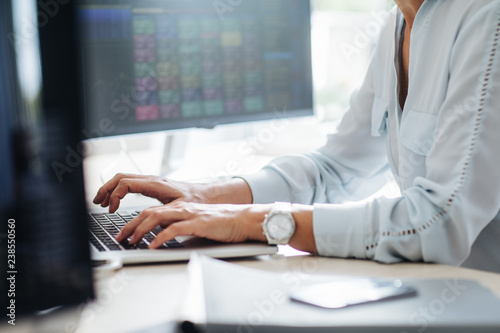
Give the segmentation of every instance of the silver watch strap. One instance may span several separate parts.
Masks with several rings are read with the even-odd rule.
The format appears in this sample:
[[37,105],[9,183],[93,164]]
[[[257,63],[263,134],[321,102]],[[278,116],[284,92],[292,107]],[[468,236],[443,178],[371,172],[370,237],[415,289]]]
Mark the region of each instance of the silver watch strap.
[[270,213],[274,211],[282,211],[291,212],[292,208],[292,206],[290,202],[275,202],[273,207]]

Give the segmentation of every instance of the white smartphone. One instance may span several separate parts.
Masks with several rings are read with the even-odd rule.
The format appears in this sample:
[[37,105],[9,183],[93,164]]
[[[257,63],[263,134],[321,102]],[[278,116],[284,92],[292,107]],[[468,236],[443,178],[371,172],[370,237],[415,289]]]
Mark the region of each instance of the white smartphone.
[[361,278],[363,279],[346,280],[342,280],[305,286],[292,293],[290,297],[292,300],[324,308],[335,309],[354,305],[380,301],[385,300],[397,299],[415,296],[417,295],[417,290],[411,286],[405,284],[400,280],[384,280]]

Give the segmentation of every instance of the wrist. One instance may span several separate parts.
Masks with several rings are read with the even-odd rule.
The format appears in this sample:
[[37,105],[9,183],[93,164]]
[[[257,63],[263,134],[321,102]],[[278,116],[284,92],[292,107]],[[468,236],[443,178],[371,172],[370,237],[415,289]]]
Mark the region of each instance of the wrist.
[[313,206],[309,205],[293,204],[292,207],[292,215],[294,218],[296,224],[296,228],[294,234],[290,240],[289,245],[296,249],[316,254],[317,252],[313,229]]
[[204,198],[204,202],[210,204],[251,204],[253,201],[251,190],[248,184],[242,178],[236,178],[225,182],[205,184],[199,184],[199,190],[200,196]]
[[[313,206],[308,205],[292,204],[292,215],[295,221],[295,230],[288,244],[296,249],[316,254],[317,250],[313,230]],[[242,214],[242,224],[244,227],[244,232],[247,236],[247,240],[252,240],[266,242],[268,241],[264,233],[262,225],[266,215],[272,210],[274,204],[264,204],[254,205],[246,205]]]
[[191,194],[192,199],[189,201],[206,204],[211,204],[216,202],[212,202],[214,194],[213,195],[214,188],[213,184],[197,183],[193,183],[190,188],[189,191]]
[[267,242],[267,239],[263,231],[262,222],[264,221],[265,217],[271,210],[273,206],[272,204],[263,204],[259,205],[249,205],[244,209],[243,214],[244,218],[242,219],[248,240],[252,240],[256,241]]

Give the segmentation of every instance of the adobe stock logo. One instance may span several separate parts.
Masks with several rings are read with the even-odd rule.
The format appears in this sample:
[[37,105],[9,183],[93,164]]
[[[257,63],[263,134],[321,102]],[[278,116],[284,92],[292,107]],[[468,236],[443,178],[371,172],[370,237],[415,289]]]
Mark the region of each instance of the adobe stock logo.
[[347,62],[351,64],[353,56],[361,54],[361,52],[372,44],[375,39],[379,35],[382,30],[387,18],[388,14],[386,11],[382,10],[383,11],[373,12],[370,15],[372,19],[366,23],[363,30],[359,28],[355,29],[355,33],[353,39],[353,43],[342,42],[339,46],[342,53]]
[[213,2],[213,7],[216,12],[221,20],[224,20],[224,16],[226,13],[230,13],[234,11],[234,9],[242,4],[243,0],[216,0],[214,1]]

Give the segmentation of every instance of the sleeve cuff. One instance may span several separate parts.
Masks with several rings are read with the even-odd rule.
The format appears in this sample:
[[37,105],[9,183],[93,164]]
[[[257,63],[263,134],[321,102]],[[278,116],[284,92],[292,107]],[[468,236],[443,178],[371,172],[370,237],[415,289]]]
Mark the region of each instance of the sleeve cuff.
[[363,259],[367,258],[364,237],[364,222],[366,218],[366,204],[345,204],[341,205],[327,204],[315,204],[313,214],[313,230],[317,249],[320,255],[347,258],[351,257]]
[[236,177],[245,180],[249,185],[251,189],[253,197],[253,203],[258,204],[273,203],[277,201],[287,202],[291,202],[291,194],[288,186],[282,177],[276,172],[268,168],[264,168],[255,174]]

